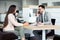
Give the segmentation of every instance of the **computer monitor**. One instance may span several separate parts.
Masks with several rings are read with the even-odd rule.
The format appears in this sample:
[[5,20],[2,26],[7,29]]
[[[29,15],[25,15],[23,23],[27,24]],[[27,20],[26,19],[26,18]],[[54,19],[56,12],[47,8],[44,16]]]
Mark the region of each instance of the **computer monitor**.
[[0,16],[0,22],[4,22],[6,14],[1,13]]

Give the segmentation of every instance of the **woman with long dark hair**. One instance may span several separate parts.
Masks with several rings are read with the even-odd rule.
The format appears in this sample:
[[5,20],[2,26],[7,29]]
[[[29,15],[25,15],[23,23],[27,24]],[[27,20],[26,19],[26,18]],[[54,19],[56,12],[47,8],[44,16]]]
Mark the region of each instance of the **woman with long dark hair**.
[[[3,29],[3,31],[10,32],[14,32],[15,30],[14,31],[14,26],[20,26],[18,27],[26,26],[29,24],[27,23],[23,23],[25,24],[18,23],[15,17],[16,10],[16,6],[15,5],[11,5],[9,8],[5,18]],[[20,39],[25,40],[25,38],[22,30],[22,38]]]

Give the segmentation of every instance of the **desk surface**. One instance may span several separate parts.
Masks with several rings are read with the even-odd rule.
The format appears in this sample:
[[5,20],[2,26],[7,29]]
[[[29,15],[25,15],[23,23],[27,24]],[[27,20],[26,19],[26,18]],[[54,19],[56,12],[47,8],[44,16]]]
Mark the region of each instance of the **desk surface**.
[[56,30],[60,29],[60,25],[42,25],[38,26],[25,26],[23,27],[31,30],[46,30],[55,29],[53,30],[58,29]]

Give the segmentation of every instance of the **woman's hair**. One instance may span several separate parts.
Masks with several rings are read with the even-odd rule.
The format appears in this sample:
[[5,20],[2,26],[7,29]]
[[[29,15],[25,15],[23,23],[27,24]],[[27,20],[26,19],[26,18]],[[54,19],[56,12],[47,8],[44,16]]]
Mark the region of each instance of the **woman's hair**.
[[3,28],[7,26],[8,24],[8,15],[11,14],[15,15],[15,13],[14,13],[16,9],[16,6],[15,5],[11,5],[8,10],[5,18]]

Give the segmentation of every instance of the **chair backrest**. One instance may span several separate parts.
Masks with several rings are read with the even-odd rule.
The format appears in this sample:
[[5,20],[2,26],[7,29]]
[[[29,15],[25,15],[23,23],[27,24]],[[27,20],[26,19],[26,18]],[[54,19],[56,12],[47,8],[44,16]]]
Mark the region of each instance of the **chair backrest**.
[[0,31],[3,32],[3,28],[0,28]]

